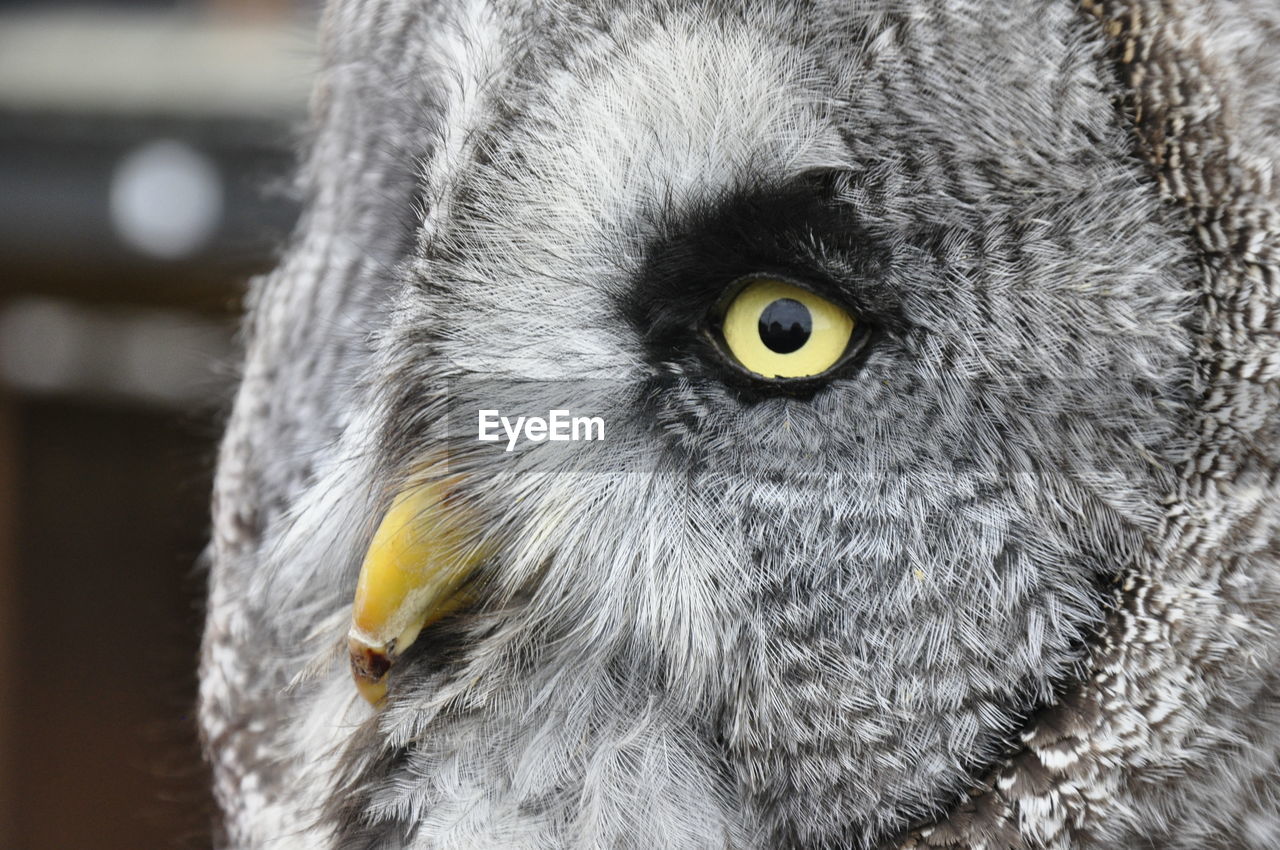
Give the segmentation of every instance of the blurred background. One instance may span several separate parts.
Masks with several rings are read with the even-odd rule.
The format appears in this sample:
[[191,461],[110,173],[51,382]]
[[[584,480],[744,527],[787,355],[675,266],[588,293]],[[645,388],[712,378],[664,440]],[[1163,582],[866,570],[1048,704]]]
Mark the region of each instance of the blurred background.
[[0,0],[0,849],[208,848],[211,805],[196,741],[193,713],[204,578],[195,564],[207,535],[207,496],[216,440],[234,381],[235,323],[247,278],[270,267],[297,214],[289,183],[314,69],[315,0]]

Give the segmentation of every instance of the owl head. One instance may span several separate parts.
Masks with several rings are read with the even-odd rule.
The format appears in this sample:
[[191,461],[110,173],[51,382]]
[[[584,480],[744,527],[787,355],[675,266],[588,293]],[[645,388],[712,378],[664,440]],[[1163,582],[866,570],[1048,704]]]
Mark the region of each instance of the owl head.
[[[1203,804],[1214,782],[1252,783],[1276,752],[1262,743],[1219,777],[1188,754],[1227,762],[1241,741],[1274,741],[1270,675],[1242,676],[1272,654],[1276,509],[1275,231],[1257,205],[1274,201],[1207,40],[1194,41],[1170,3],[1113,8],[1046,0],[1015,8],[985,2],[578,4],[345,0],[333,3],[306,185],[310,209],[281,268],[254,286],[245,376],[219,464],[201,719],[235,847],[596,848],[1076,847],[1179,828],[1167,801],[1202,802],[1199,825],[1230,817]],[[1238,805],[1266,835],[1269,795],[1240,793]]]

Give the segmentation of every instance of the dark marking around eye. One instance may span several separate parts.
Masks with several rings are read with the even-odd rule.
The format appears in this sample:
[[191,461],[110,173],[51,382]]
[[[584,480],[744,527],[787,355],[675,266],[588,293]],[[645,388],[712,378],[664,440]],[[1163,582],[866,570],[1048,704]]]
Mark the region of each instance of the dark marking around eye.
[[780,354],[787,354],[798,350],[808,341],[812,332],[812,318],[807,306],[789,297],[773,301],[761,313],[758,324],[761,341],[771,350]]

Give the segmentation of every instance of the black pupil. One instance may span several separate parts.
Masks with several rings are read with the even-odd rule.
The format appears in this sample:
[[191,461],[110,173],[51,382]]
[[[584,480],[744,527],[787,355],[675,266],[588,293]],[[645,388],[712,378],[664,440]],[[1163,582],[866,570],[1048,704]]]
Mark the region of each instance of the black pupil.
[[798,301],[788,298],[782,298],[772,302],[762,312],[759,319],[759,334],[762,341],[770,350],[780,354],[792,353],[805,345],[812,332],[812,317],[807,307]]

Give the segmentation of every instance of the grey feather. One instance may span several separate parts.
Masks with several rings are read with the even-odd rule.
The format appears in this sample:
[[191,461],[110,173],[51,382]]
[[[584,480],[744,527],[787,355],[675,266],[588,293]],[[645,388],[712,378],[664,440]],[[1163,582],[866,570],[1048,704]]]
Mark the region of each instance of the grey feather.
[[[663,3],[333,0],[325,19],[327,65],[317,90],[313,147],[301,178],[309,209],[279,270],[256,283],[245,328],[245,375],[218,462],[200,717],[230,848],[514,848],[1272,848],[1280,845],[1280,409],[1280,182],[1280,8],[1263,0],[1102,0]],[[341,651],[359,564],[382,509],[417,459],[449,449],[498,544],[475,606],[435,627],[394,672],[389,702],[377,712],[356,699]],[[805,395],[749,396],[713,371],[680,304],[704,255],[750,258],[763,251],[829,281],[877,329],[858,365]],[[531,403],[541,392],[608,412],[606,450],[480,453],[459,427],[459,398]]]

